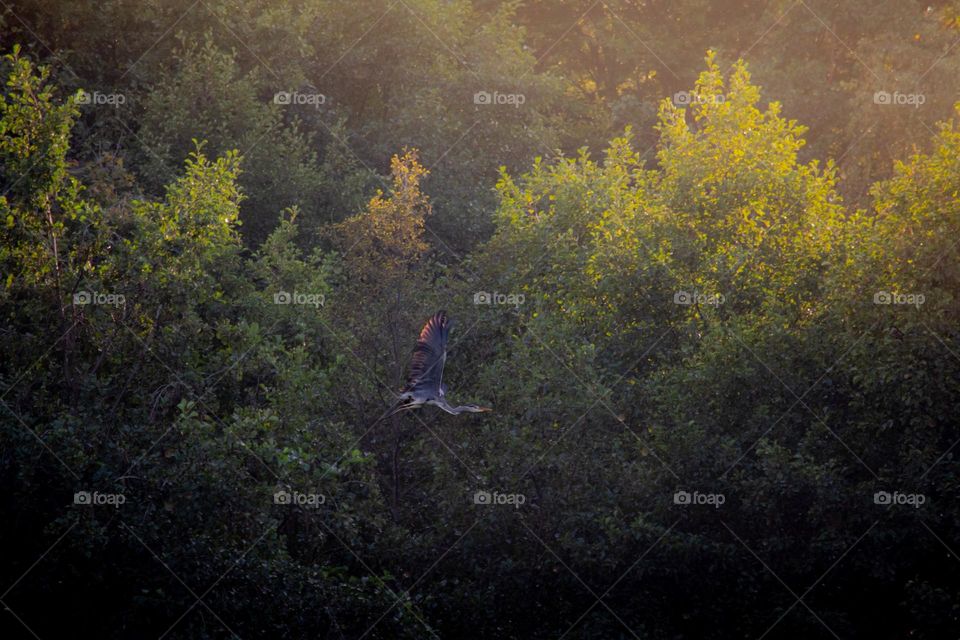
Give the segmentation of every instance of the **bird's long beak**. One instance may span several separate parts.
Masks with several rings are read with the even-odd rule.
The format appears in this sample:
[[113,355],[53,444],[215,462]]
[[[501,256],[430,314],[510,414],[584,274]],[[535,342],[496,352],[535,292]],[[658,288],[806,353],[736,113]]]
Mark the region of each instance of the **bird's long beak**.
[[395,404],[376,420],[373,424],[375,425],[397,413],[410,408],[403,405],[402,401],[397,401]]

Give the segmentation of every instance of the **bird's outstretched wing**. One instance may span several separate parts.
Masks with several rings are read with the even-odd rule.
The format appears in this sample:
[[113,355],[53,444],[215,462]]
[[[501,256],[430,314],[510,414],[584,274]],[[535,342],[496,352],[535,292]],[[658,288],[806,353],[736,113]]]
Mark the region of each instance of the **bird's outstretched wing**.
[[441,310],[432,316],[422,328],[417,344],[413,352],[408,379],[403,391],[412,391],[416,394],[427,393],[437,397],[440,393],[444,365],[446,358],[446,347],[451,324],[445,312]]

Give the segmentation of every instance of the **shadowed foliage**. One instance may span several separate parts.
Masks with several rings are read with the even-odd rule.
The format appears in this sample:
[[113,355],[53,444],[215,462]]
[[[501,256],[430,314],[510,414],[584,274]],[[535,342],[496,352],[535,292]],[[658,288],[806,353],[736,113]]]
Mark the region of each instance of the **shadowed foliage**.
[[[958,66],[956,3],[688,2],[422,0],[335,2],[66,3],[30,0],[5,8],[0,127],[0,510],[2,637],[50,638],[83,632],[101,638],[863,638],[947,639],[960,627],[960,523],[956,407],[960,405],[960,142],[949,79]],[[459,403],[494,411],[451,416],[431,406],[388,415],[399,391],[439,386],[440,373]]]

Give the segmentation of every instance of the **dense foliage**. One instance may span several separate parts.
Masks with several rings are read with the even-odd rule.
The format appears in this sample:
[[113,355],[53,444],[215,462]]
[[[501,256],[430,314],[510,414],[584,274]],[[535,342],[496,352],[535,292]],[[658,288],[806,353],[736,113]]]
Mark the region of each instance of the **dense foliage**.
[[[10,43],[0,66],[0,569],[3,638],[64,636],[81,628],[93,638],[949,638],[960,628],[960,130],[950,117],[950,93],[931,89],[919,117],[863,98],[877,71],[894,78],[919,70],[932,87],[957,67],[955,8],[950,3],[356,2],[26,3],[5,10]],[[429,314],[446,307],[455,322],[444,380],[460,402],[483,402],[496,410],[454,418],[429,409],[376,422],[403,381],[412,340]],[[942,120],[929,133],[896,119],[926,117]],[[876,132],[862,135],[866,109],[882,109]],[[768,40],[749,12],[779,20]]]

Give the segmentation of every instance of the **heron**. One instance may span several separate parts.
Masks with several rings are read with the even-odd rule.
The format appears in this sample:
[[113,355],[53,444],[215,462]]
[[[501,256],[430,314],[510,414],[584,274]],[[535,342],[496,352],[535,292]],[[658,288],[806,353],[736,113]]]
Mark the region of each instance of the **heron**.
[[451,406],[446,399],[447,386],[442,382],[443,371],[447,355],[446,349],[451,323],[445,311],[440,310],[427,320],[420,332],[418,340],[413,352],[407,381],[396,402],[377,422],[402,411],[417,409],[425,405],[435,406],[450,414],[457,415],[467,412],[475,413],[492,411],[490,407],[484,407],[474,404]]

